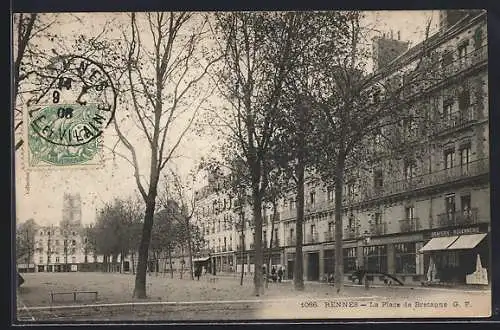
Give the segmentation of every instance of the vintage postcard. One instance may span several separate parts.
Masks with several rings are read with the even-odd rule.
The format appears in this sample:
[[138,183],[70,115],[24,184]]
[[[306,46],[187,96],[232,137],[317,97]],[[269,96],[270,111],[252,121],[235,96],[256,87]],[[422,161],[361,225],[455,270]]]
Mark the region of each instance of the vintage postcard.
[[13,120],[16,194],[16,323],[110,321],[322,320],[401,318],[478,318],[491,316],[491,241],[488,75],[488,36],[486,10],[455,10],[389,11],[210,12],[12,13]]

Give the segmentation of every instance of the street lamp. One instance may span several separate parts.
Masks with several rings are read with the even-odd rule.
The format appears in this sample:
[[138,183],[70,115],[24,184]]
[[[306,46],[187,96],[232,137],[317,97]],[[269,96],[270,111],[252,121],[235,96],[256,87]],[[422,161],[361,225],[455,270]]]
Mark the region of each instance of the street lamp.
[[[367,262],[365,262],[365,269],[363,277],[364,281],[365,289],[368,290],[369,288],[369,282],[367,278],[367,274],[368,270],[367,266]],[[364,234],[363,235],[363,241],[364,247],[367,247],[370,242],[371,238],[369,235],[369,232],[365,230]]]

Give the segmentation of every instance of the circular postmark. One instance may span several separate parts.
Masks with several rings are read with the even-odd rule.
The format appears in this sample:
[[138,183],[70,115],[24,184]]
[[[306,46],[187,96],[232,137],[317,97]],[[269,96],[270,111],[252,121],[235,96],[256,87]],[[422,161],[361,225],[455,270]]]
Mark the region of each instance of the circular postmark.
[[113,120],[116,107],[117,94],[112,80],[103,65],[91,59],[76,55],[54,57],[44,73],[48,78],[46,89],[28,109],[26,118],[29,161],[30,167],[36,166],[71,165],[95,164],[102,146],[102,136],[105,129]]

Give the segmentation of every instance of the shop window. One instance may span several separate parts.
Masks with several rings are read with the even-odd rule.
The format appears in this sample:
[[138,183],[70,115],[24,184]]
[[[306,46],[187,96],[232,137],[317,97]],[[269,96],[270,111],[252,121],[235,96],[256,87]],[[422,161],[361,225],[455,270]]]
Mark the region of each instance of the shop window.
[[417,258],[416,249],[416,243],[400,243],[394,245],[395,251],[395,267],[396,273],[409,274],[416,274],[416,256]]
[[328,250],[325,250],[324,253],[324,273],[327,274],[334,274],[335,270],[335,257],[334,250],[332,249]]
[[356,264],[357,266],[356,257],[357,259],[356,251],[356,247],[352,247],[354,248],[344,248],[343,251],[343,260],[344,272],[347,273],[353,272],[357,270]]
[[365,269],[369,271],[387,273],[387,254],[385,245],[381,245],[377,246],[369,246],[363,248],[363,252],[365,265]]

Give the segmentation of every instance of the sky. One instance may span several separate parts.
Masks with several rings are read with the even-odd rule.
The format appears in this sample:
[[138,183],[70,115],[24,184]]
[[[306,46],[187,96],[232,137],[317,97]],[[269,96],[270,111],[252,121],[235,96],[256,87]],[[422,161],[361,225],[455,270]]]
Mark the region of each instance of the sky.
[[[23,165],[23,150],[16,152],[16,169],[15,178],[16,200],[16,221],[22,222],[32,218],[40,225],[58,224],[62,217],[62,208],[64,192],[79,193],[82,201],[82,223],[87,224],[95,222],[96,210],[115,197],[128,197],[137,193],[132,168],[127,162],[118,157],[113,158],[107,153],[104,168],[70,169],[26,172]],[[400,30],[401,40],[407,40],[413,45],[423,40],[426,20],[431,17],[433,22],[431,31],[436,31],[438,24],[438,18],[437,11],[381,11],[367,13],[365,21],[376,28],[380,34],[385,33],[389,35],[392,30],[395,37]],[[200,158],[209,156],[213,145],[217,142],[214,137],[208,135],[200,137],[193,133],[189,133],[179,147],[177,154],[171,165],[185,178]],[[90,13],[92,14],[78,14],[76,20],[68,15],[56,28],[61,36],[65,34],[73,35],[83,31],[90,35],[102,29],[102,21],[111,14]],[[105,144],[113,143],[116,139],[112,128],[108,128],[105,132]],[[185,123],[180,120],[173,133],[179,132]],[[148,156],[146,147],[140,153],[141,158]],[[123,14],[114,14],[119,19],[123,19]]]

